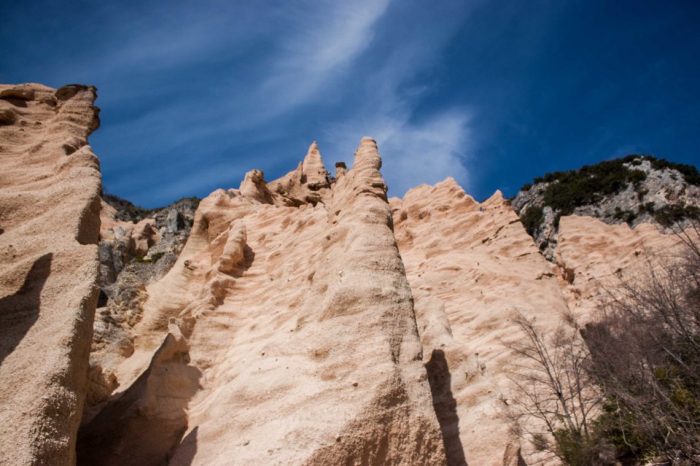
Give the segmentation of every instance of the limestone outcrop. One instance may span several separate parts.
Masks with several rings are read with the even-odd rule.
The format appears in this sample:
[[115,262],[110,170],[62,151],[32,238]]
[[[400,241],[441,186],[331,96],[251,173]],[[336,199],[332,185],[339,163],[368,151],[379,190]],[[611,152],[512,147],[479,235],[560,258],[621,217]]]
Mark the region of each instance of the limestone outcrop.
[[85,139],[99,125],[98,110],[93,104],[96,94],[93,87],[72,85],[56,90],[35,83],[17,86],[0,85],[0,114],[4,115],[0,129],[0,327],[0,464],[14,465],[47,464],[67,465],[75,462],[76,433],[81,418],[86,390],[88,355],[98,291],[97,285],[98,267],[97,245],[100,226],[100,203],[101,181],[98,161]]
[[543,254],[550,260],[555,260],[560,219],[566,216],[575,215],[595,218],[612,225],[625,223],[632,227],[650,223],[669,232],[677,225],[688,227],[691,222],[700,220],[700,173],[694,166],[674,163],[648,155],[631,155],[623,158],[605,161],[575,170],[551,173],[535,179],[533,184],[525,184],[512,200],[513,206]]

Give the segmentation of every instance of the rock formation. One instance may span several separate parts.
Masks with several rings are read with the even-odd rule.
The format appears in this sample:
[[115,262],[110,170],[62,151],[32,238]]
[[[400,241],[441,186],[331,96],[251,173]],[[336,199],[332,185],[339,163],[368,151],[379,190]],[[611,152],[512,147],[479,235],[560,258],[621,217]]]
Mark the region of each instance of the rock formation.
[[[420,186],[409,191],[402,200],[392,199],[396,237],[416,303],[416,313],[424,349],[424,358],[429,376],[447,378],[454,404],[448,408],[454,412],[443,425],[447,451],[456,465],[462,457],[470,464],[498,464],[509,445],[518,440],[509,433],[511,427],[504,417],[509,395],[509,373],[514,359],[504,344],[521,337],[512,319],[518,311],[537,319],[540,324],[554,328],[568,307],[561,293],[556,267],[545,260],[523,228],[517,216],[499,192],[480,204],[466,194],[452,178],[432,186]],[[447,408],[436,405],[438,416]]]
[[601,303],[608,293],[624,280],[634,281],[649,270],[649,266],[659,265],[676,259],[681,249],[682,241],[680,237],[671,233],[663,234],[653,223],[643,223],[633,228],[625,224],[608,224],[598,219],[582,216],[573,215],[562,217],[559,228],[559,239],[556,251],[556,261],[565,279],[563,291],[570,310],[583,324],[596,318]]
[[[82,429],[78,463],[139,464],[171,458],[171,464],[342,464],[443,464],[445,460],[442,436],[422,361],[411,293],[391,228],[392,222],[384,183],[379,172],[380,161],[375,142],[365,138],[358,149],[353,167],[332,188],[314,145],[299,169],[269,186],[282,186],[286,189],[268,189],[259,170],[247,174],[240,190],[217,191],[201,202],[188,243],[168,275],[148,287],[142,320],[133,328],[134,354],[109,367],[116,373],[121,388]],[[169,340],[183,340],[176,359],[162,357]],[[147,387],[169,386],[173,392],[166,395]],[[174,372],[182,375],[178,384],[166,382]]]
[[76,433],[81,418],[86,391],[87,367],[95,306],[98,295],[97,281],[98,269],[97,244],[100,225],[100,202],[101,182],[98,161],[85,139],[99,124],[97,108],[93,106],[96,95],[93,87],[73,85],[56,90],[37,84],[19,86],[0,86],[0,157],[2,165],[0,178],[0,464],[13,465],[48,464],[71,464],[75,461]]
[[[351,168],[337,162],[335,176],[329,175],[315,141],[295,170],[269,183],[260,169],[247,172],[238,189],[219,189],[201,201],[187,198],[162,209],[145,210],[108,194],[101,197],[99,165],[86,139],[97,126],[94,88],[72,85],[56,90],[35,84],[0,87],[0,261],[0,464],[116,465],[341,464],[530,465],[543,459],[526,438],[521,438],[507,416],[512,400],[511,373],[520,361],[507,347],[522,336],[513,318],[522,313],[547,331],[572,318],[584,323],[594,320],[607,287],[642,270],[655,256],[673,254],[679,242],[652,213],[683,201],[683,212],[666,210],[664,215],[695,215],[696,180],[690,168],[662,166],[650,159],[631,159],[614,165],[625,185],[599,205],[555,203],[560,209],[545,212],[549,186],[583,180],[579,175],[560,175],[521,192],[512,205],[498,192],[479,204],[451,178],[432,186],[420,185],[399,198],[388,199],[377,144],[367,137],[360,142]],[[611,206],[636,199],[644,189],[653,203],[627,223]],[[532,207],[540,209],[535,222],[524,213]],[[689,185],[676,189],[680,176]]]
[[540,249],[549,260],[554,260],[559,228],[559,221],[563,216],[576,215],[597,218],[608,224],[626,223],[631,226],[652,223],[670,231],[670,227],[677,225],[686,226],[692,221],[700,220],[700,172],[693,166],[674,163],[646,155],[631,155],[624,158],[606,161],[576,170],[551,173],[536,179],[534,184],[525,184],[514,198],[512,204]]
[[141,320],[143,303],[146,299],[146,285],[163,277],[175,262],[189,236],[199,198],[186,198],[164,208],[149,210],[143,209],[115,196],[104,195],[100,214],[101,222],[99,248],[100,268],[98,283],[100,287],[100,297],[98,301],[93,336],[85,417],[89,419],[118,386],[117,378],[107,363],[111,358],[128,356],[133,353],[133,340],[131,329]]

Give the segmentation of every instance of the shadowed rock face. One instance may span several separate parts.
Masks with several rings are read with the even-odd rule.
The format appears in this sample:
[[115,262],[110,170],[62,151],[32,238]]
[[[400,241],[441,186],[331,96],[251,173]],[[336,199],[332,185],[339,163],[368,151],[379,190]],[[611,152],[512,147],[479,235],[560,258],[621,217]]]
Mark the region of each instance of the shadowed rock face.
[[75,440],[84,400],[89,346],[97,294],[97,242],[100,224],[99,211],[100,178],[98,162],[85,138],[98,126],[94,88],[76,85],[57,90],[34,84],[17,86],[0,85],[0,113],[10,115],[0,129],[0,360],[0,464],[24,465],[35,464],[72,464],[75,460]]
[[0,298],[0,337],[0,363],[12,353],[38,319],[41,303],[41,293],[44,285],[50,273],[52,254],[47,253],[36,260],[27,274],[21,287],[16,293]]
[[447,457],[447,464],[451,466],[466,466],[466,460],[464,454],[464,449],[459,436],[459,418],[457,412],[457,404],[451,390],[451,375],[449,371],[449,367],[442,350],[434,349],[426,366],[435,412],[440,425]]
[[131,387],[119,396],[107,403],[99,415],[81,429],[78,444],[78,465],[165,464],[172,451],[179,443],[187,428],[186,409],[189,401],[199,388],[200,370],[188,364],[189,360],[187,342],[175,326],[157,350],[149,366]]

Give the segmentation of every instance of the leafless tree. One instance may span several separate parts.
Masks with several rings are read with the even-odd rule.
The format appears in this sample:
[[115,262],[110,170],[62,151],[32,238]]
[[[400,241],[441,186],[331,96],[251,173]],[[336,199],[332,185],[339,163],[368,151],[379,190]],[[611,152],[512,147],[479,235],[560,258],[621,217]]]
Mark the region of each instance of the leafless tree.
[[700,248],[697,224],[676,233],[684,246],[681,257],[661,259],[649,259],[647,268],[641,276],[620,281],[610,292],[601,317],[597,323],[588,325],[583,333],[591,353],[590,375],[606,395],[606,413],[603,419],[605,428],[617,437],[618,449],[636,457],[653,456],[677,464],[700,464]]
[[564,463],[573,465],[604,464],[639,464],[653,460],[658,464],[700,464],[700,239],[700,227],[687,225],[675,232],[682,246],[682,253],[662,259],[647,257],[647,268],[634,277],[622,278],[607,290],[607,297],[595,322],[581,330],[570,317],[551,336],[542,333],[533,321],[520,314],[515,319],[524,336],[523,340],[509,346],[525,363],[516,367],[512,379],[516,389],[509,411],[520,427],[539,449],[556,456]]
[[580,334],[580,329],[569,315],[548,339],[537,327],[535,321],[518,312],[515,321],[525,337],[521,340],[507,345],[522,362],[515,365],[511,379],[515,389],[509,412],[523,433],[528,436],[538,450],[553,454],[566,464],[605,464],[599,456],[602,450],[592,432],[592,419],[601,401],[601,394],[589,378],[590,354]]

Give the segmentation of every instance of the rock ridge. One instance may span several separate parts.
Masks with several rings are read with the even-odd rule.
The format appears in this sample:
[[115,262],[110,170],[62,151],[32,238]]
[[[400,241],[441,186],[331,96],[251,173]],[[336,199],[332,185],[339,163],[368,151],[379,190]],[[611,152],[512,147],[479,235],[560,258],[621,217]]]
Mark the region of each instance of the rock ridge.
[[99,126],[99,110],[93,104],[97,95],[94,87],[71,85],[56,90],[39,84],[25,84],[13,86],[0,85],[0,113],[4,116],[0,132],[0,155],[3,163],[0,178],[0,406],[0,463],[18,465],[41,464],[71,464],[75,462],[75,443],[86,391],[87,363],[97,292],[98,263],[97,259],[101,182],[98,161],[87,142],[87,136]]

